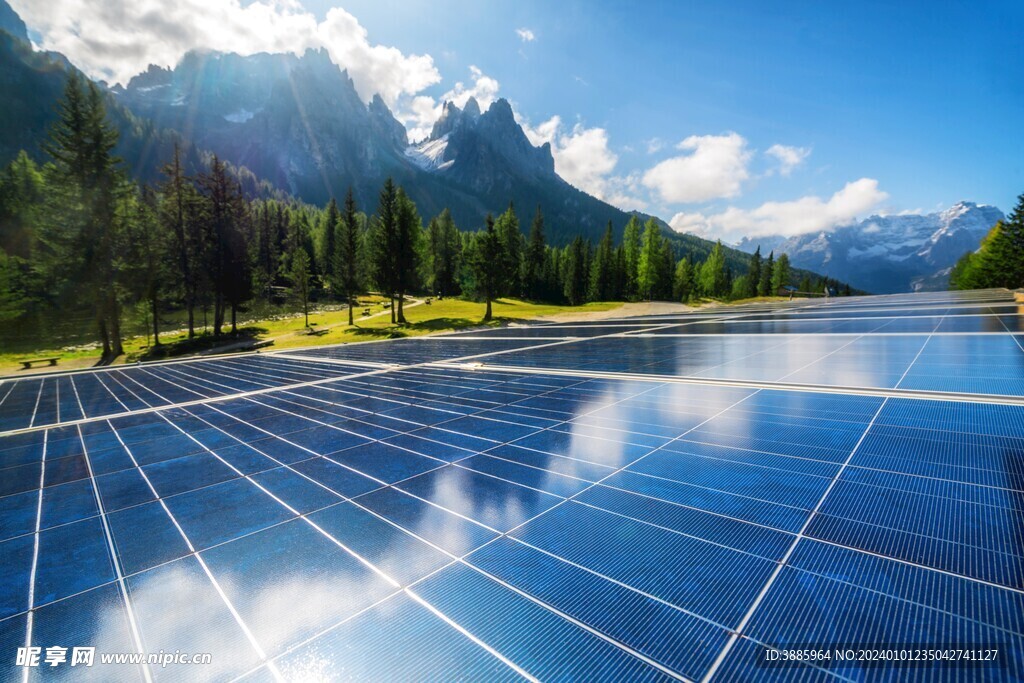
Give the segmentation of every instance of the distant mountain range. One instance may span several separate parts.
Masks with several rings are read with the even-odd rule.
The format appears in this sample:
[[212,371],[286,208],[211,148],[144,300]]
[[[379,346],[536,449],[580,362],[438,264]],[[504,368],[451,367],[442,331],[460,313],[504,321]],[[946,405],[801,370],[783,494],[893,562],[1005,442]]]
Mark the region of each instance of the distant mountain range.
[[778,236],[743,240],[737,247],[751,254],[759,244],[763,254],[771,250],[787,253],[795,266],[815,271],[849,283],[856,287],[877,293],[946,289],[950,269],[963,254],[977,249],[981,240],[996,222],[1005,218],[997,207],[962,201],[944,211],[935,213],[873,216],[859,222],[831,230],[788,237]]

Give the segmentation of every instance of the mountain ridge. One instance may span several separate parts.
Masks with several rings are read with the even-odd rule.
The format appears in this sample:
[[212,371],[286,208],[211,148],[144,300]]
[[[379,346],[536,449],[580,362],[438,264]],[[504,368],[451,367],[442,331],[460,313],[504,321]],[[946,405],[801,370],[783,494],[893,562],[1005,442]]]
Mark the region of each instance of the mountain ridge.
[[828,230],[787,237],[777,236],[742,240],[736,247],[750,254],[759,244],[763,251],[787,252],[794,266],[822,273],[876,293],[943,289],[948,283],[949,268],[965,253],[976,250],[981,240],[996,222],[1005,216],[995,206],[960,201],[943,211],[923,214],[872,215],[860,221]]

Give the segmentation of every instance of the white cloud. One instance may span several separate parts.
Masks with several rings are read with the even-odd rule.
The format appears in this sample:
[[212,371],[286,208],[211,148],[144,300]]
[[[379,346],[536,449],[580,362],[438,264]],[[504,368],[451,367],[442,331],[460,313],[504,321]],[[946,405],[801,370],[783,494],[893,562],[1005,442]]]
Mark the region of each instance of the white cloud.
[[641,209],[647,205],[638,195],[639,178],[635,174],[623,177],[612,175],[618,163],[618,157],[610,148],[607,130],[599,127],[588,128],[579,123],[566,130],[560,117],[556,115],[533,128],[526,121],[519,121],[533,145],[551,144],[556,172],[570,184],[602,200],[625,209]]
[[401,95],[413,95],[441,81],[441,77],[430,55],[406,55],[396,48],[370,44],[366,29],[361,26],[356,18],[341,8],[333,8],[328,11],[324,21],[318,25],[318,32],[322,45],[326,47],[335,63],[348,70],[360,95],[365,99],[369,99],[373,93],[378,93],[392,107]]
[[642,182],[645,186],[657,192],[663,201],[670,203],[688,203],[705,201],[718,198],[730,198],[739,195],[743,182],[749,178],[748,166],[751,156],[746,140],[735,132],[722,135],[690,136],[677,145],[679,149],[690,153],[664,160],[643,174]]
[[471,83],[468,87],[463,81],[456,82],[455,86],[440,97],[440,102],[451,101],[461,108],[465,106],[470,97],[475,98],[480,106],[482,111],[486,111],[497,97],[500,87],[499,81],[486,75],[476,65],[470,65],[470,72]]
[[678,213],[669,221],[673,229],[736,243],[743,237],[787,236],[824,231],[853,222],[859,216],[869,213],[888,198],[888,194],[878,188],[878,180],[862,178],[847,184],[827,200],[812,196],[781,202],[767,202],[752,210],[730,207],[719,213],[711,215],[699,213]]
[[536,36],[534,32],[530,29],[525,27],[516,29],[516,33],[523,42],[532,42],[536,40]]
[[424,95],[419,95],[402,104],[395,116],[405,124],[411,141],[420,141],[428,136],[434,123],[441,115],[444,102],[451,101],[462,109],[471,96],[475,99],[483,112],[498,98],[500,85],[497,80],[485,74],[476,65],[470,65],[470,80],[468,85],[462,81],[456,82],[454,86],[437,99]]
[[276,53],[291,52],[300,54],[308,48],[326,47],[335,63],[348,70],[362,98],[368,100],[377,92],[392,106],[400,97],[413,95],[441,80],[430,55],[407,55],[394,47],[370,44],[366,31],[352,15],[339,8],[330,9],[321,23],[295,0],[257,0],[245,4],[240,0],[180,0],[170,3],[159,0],[48,0],[12,0],[11,4],[31,28],[41,35],[41,48],[60,51],[90,76],[123,83],[152,64],[173,67],[187,50],[199,48],[247,55],[262,51]]
[[796,167],[800,165],[808,158],[811,153],[811,149],[778,144],[774,144],[766,150],[765,154],[775,158],[778,162],[778,167],[769,172],[769,174],[776,171],[783,176],[789,176]]
[[537,146],[547,143],[554,145],[562,124],[560,116],[556,115],[534,127],[520,117],[519,122],[531,143]]

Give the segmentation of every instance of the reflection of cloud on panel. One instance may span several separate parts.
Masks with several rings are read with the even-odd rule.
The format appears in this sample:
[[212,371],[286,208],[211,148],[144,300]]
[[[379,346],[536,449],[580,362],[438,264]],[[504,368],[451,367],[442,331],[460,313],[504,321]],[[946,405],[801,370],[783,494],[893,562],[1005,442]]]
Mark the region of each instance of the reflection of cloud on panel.
[[[208,680],[229,679],[261,663],[258,655],[214,589],[212,583],[193,558],[187,558],[129,579],[131,597],[146,652],[172,652],[179,650],[184,653],[210,652],[212,656],[212,664],[202,666],[202,677]],[[116,620],[120,615],[109,614],[101,618]],[[169,674],[184,673],[175,669]]]
[[[572,438],[567,456],[612,467],[620,467],[625,464],[623,460],[623,443],[606,439],[607,429],[591,421],[577,421],[572,423],[571,434]],[[616,394],[612,391],[605,391],[599,398],[580,404],[576,416],[599,411],[609,419],[623,419],[624,416],[618,406]]]
[[528,490],[508,483],[501,494],[493,495],[493,490],[472,495],[470,491],[478,489],[471,480],[475,476],[484,477],[484,474],[472,474],[466,470],[454,467],[440,469],[434,479],[434,494],[430,498],[446,508],[455,511],[492,528],[501,530],[509,526],[514,525],[530,516],[524,506],[523,496],[532,495]]

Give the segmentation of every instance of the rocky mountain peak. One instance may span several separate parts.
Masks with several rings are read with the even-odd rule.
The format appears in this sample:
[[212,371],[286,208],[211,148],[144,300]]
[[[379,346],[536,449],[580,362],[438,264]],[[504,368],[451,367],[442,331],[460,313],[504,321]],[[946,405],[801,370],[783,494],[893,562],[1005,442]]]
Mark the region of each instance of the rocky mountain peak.
[[25,23],[9,4],[4,0],[0,0],[0,29],[7,32],[16,38],[28,42],[30,41]]
[[150,64],[145,72],[143,72],[131,78],[127,85],[127,89],[133,89],[152,88],[170,85],[172,81],[173,73],[171,69],[158,66],[154,64]]
[[[489,118],[498,120],[506,124],[510,123],[515,124],[514,114],[510,104],[505,98],[499,98],[492,103],[488,109],[486,115]],[[476,103],[471,97],[471,102]]]
[[370,103],[368,108],[374,127],[384,136],[392,142],[396,149],[401,150],[408,146],[407,130],[394,116],[390,109],[379,94],[375,94]]
[[478,119],[481,115],[481,109],[475,97],[471,96],[467,101],[464,107],[463,114],[470,119]]
[[463,118],[463,111],[453,102],[446,100],[442,106],[442,112],[439,118],[435,121],[428,139],[432,141],[437,140],[450,133],[457,127],[462,124]]

